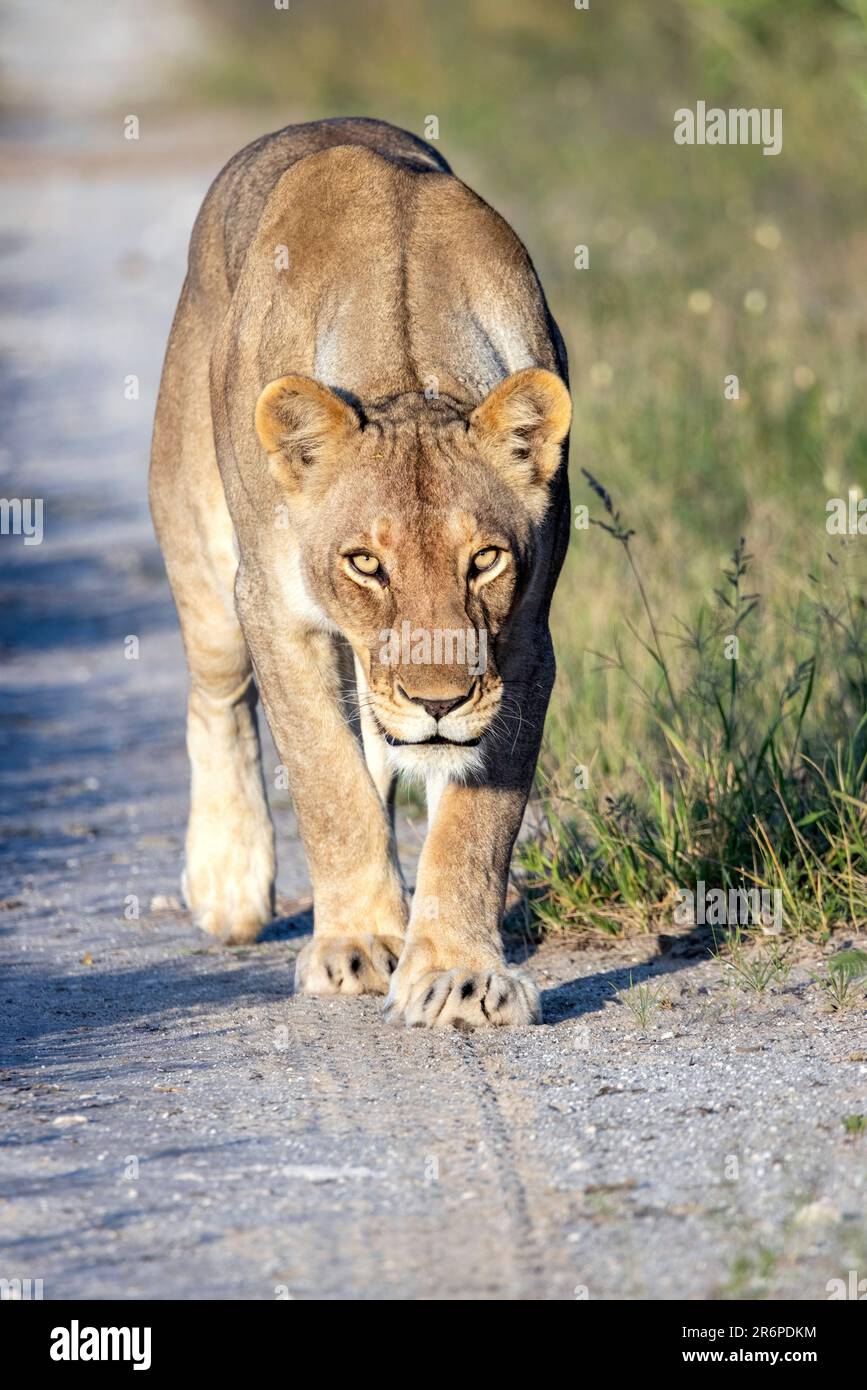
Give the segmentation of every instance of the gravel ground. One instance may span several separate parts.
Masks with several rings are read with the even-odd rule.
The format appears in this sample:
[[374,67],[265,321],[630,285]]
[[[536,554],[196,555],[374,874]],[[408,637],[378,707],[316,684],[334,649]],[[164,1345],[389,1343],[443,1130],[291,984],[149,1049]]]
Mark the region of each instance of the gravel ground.
[[[867,1269],[864,1215],[866,1138],[847,1134],[842,1117],[866,1110],[867,1038],[863,1013],[828,1014],[805,957],[784,984],[758,999],[732,992],[700,942],[647,939],[606,949],[546,944],[526,961],[544,989],[545,1026],[486,1035],[431,1035],[386,1027],[377,1001],[341,1002],[291,998],[292,960],[309,929],[306,873],[289,806],[275,795],[283,917],[254,948],[226,950],[199,936],[170,898],[177,890],[187,797],[183,728],[185,680],[179,637],[145,507],[146,454],[159,366],[195,210],[213,172],[253,132],[244,126],[164,129],[136,145],[119,139],[119,120],[71,127],[60,112],[15,129],[0,150],[8,191],[0,216],[2,290],[7,311],[0,339],[7,427],[0,468],[3,495],[44,498],[44,543],[3,536],[0,640],[3,646],[0,1158],[0,1278],[43,1278],[45,1298],[706,1298],[755,1295],[825,1299],[828,1279]],[[614,994],[634,980],[660,977],[667,1001],[644,1031]],[[411,861],[422,828],[406,818],[400,834]],[[124,398],[127,376],[139,377],[139,399]]]

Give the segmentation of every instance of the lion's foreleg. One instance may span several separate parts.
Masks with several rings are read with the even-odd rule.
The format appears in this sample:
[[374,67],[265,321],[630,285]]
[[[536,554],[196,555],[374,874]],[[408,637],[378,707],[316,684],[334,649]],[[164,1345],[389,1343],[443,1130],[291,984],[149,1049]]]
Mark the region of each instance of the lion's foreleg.
[[510,688],[504,721],[486,755],[485,771],[477,783],[448,782],[440,794],[421,856],[406,945],[389,993],[389,1012],[412,1026],[477,1026],[539,1022],[539,992],[529,979],[505,967],[499,931],[507,887],[510,860],[532,782],[553,675],[553,661],[540,663],[529,678]]
[[[299,954],[295,984],[309,993],[385,993],[403,943],[406,919],[404,896],[390,850],[391,831],[386,809],[365,762],[363,751],[343,708],[338,654],[335,639],[326,633],[290,629],[258,599],[242,596],[239,607],[269,722],[286,773],[308,862],[314,898],[314,937]],[[279,644],[269,635],[280,631]]]

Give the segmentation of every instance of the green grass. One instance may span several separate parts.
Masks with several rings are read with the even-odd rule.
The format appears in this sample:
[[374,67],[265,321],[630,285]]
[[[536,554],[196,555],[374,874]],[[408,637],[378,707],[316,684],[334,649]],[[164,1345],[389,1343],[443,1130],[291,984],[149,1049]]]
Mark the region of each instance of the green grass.
[[770,985],[781,986],[785,984],[791,969],[787,951],[780,944],[778,939],[756,939],[738,927],[719,944],[717,954],[730,978],[740,989],[762,996]]
[[779,1265],[781,1257],[778,1253],[762,1245],[758,1245],[755,1252],[738,1254],[732,1261],[727,1280],[721,1291],[722,1299],[741,1300],[763,1299],[768,1297],[771,1283]]
[[[786,931],[825,938],[836,926],[867,924],[867,716],[857,714],[864,706],[865,609],[840,565],[837,592],[819,586],[796,610],[803,650],[786,651],[781,631],[761,623],[760,595],[750,586],[751,557],[740,540],[712,596],[688,622],[673,615],[665,625],[655,613],[634,554],[635,537],[607,492],[591,479],[604,511],[598,523],[622,549],[639,595],[639,617],[623,621],[630,648],[616,635],[610,652],[596,658],[628,688],[644,716],[639,753],[621,770],[621,790],[596,796],[592,782],[571,790],[562,772],[571,721],[558,731],[562,751],[551,756],[551,742],[542,768],[542,826],[519,852],[535,919],[548,928],[597,928],[617,934],[627,926],[650,926],[672,917],[678,893],[702,881],[725,889],[780,891]],[[761,648],[762,627],[774,659]]]
[[[827,938],[835,929],[867,926],[867,536],[834,537],[826,531],[826,502],[867,485],[863,210],[867,196],[867,0],[628,0],[578,13],[566,0],[446,0],[443,4],[293,0],[288,12],[217,0],[207,8],[214,45],[188,84],[191,101],[262,109],[262,127],[339,114],[375,114],[423,134],[428,115],[439,119],[439,146],[455,169],[508,217],[531,251],[569,348],[575,416],[572,438],[573,504],[588,506],[596,526],[576,528],[552,613],[559,670],[540,768],[541,829],[519,851],[529,916],[541,930],[615,933],[670,924],[677,893],[696,884],[781,890],[786,934]],[[673,142],[673,111],[702,98],[709,103],[783,108],[783,153],[765,158],[756,147],[685,148]],[[590,246],[590,269],[573,266],[577,244]],[[735,373],[740,396],[727,400],[723,383]],[[738,660],[726,659],[726,637],[738,637]]]
[[857,949],[850,949],[839,952],[829,960],[826,977],[815,977],[825,995],[830,1008],[834,1011],[841,1011],[857,1005],[863,1007],[867,999],[867,952]]
[[629,989],[615,991],[615,996],[619,1002],[626,1006],[637,1025],[645,1032],[655,1019],[660,1009],[670,1004],[661,983],[653,982],[633,983],[631,971]]

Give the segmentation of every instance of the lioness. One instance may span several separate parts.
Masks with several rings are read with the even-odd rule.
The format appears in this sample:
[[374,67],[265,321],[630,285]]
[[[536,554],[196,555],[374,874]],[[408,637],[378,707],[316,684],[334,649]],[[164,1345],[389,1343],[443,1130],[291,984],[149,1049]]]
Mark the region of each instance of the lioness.
[[[255,710],[260,694],[294,801],[314,893],[315,932],[298,956],[295,987],[314,994],[388,993],[387,1011],[410,1025],[474,1027],[539,1021],[536,985],[505,966],[499,936],[510,858],[530,787],[555,670],[547,613],[570,533],[565,448],[571,414],[565,349],[527,252],[505,221],[455,177],[437,151],[407,132],[367,118],[290,126],[253,143],[230,161],[209,190],[192,233],[188,272],[170,335],[156,415],[150,481],[151,506],[182,628],[190,676],[187,739],[193,775],[183,892],[200,927],[226,942],[252,941],[273,914],[274,838],[265,795]],[[391,799],[396,771],[424,779],[430,814],[410,914],[394,849]]]

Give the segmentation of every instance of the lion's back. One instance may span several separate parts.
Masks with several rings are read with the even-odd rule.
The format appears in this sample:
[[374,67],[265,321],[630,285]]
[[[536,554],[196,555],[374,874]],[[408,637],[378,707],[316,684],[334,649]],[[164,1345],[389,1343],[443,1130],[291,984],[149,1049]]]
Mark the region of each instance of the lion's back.
[[194,286],[224,299],[231,295],[262,214],[276,186],[291,167],[307,157],[338,146],[359,146],[409,171],[451,173],[449,165],[432,146],[410,133],[383,121],[360,117],[332,119],[292,125],[258,138],[232,157],[213,181],[195,224],[190,247],[190,275]]

